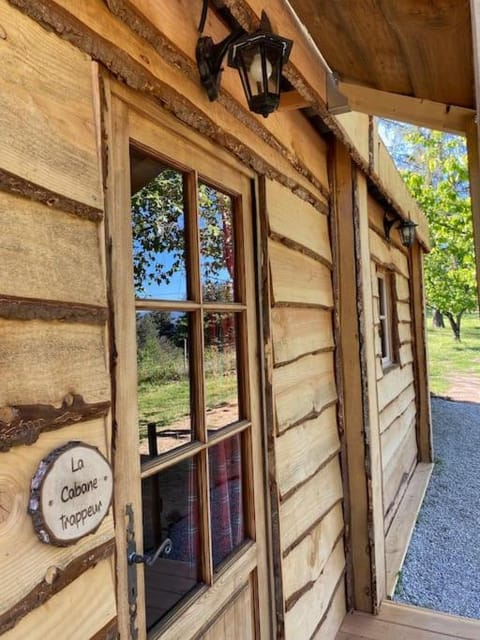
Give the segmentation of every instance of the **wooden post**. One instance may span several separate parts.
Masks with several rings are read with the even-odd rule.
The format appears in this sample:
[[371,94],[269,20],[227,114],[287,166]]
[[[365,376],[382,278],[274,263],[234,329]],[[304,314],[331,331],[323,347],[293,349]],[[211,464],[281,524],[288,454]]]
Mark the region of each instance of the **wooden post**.
[[385,565],[382,484],[373,338],[373,317],[368,238],[368,222],[366,180],[363,175],[357,176],[346,148],[339,141],[334,141],[331,176],[333,199],[332,224],[332,241],[335,258],[335,324],[337,381],[339,393],[339,423],[343,432],[343,462],[346,493],[347,546],[350,558],[348,582],[355,609],[374,613],[385,596]]
[[480,111],[480,0],[470,0],[470,4],[472,27],[472,40],[475,86],[477,114],[476,121],[471,120],[466,129],[468,152],[472,214],[473,231],[476,260],[477,286],[478,296],[480,302],[480,146],[479,142],[480,130],[480,124],[478,115]]
[[428,372],[427,346],[426,341],[424,308],[425,310],[423,267],[423,251],[417,241],[410,250],[409,263],[410,279],[409,277],[412,321],[412,332],[414,340],[414,356],[416,399],[417,419],[417,441],[419,462],[433,463],[433,452],[431,418]]
[[[472,120],[467,128],[467,141],[469,172],[473,233],[476,262],[477,286],[478,299],[480,304],[480,159],[479,130],[478,125]],[[477,104],[480,104],[480,96],[477,92]]]

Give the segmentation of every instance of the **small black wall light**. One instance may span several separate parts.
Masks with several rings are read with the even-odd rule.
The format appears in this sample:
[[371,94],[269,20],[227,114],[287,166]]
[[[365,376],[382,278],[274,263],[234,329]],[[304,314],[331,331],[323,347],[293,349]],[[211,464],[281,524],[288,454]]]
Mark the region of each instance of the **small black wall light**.
[[[293,42],[272,33],[270,23],[266,14],[262,12],[259,29],[252,34],[248,34],[241,28],[235,30],[219,43],[215,44],[210,36],[201,36],[197,42],[196,57],[201,81],[211,102],[218,98],[224,57],[228,54],[228,65],[238,70],[250,110],[266,117],[278,108],[280,99],[280,85],[283,66],[288,60]],[[203,32],[209,0],[205,0],[199,30]]]
[[415,240],[416,231],[415,230],[418,225],[410,219],[406,220],[396,217],[389,219],[386,211],[384,214],[383,222],[386,241],[390,242],[390,231],[397,222],[400,233],[402,245],[406,247],[411,247]]

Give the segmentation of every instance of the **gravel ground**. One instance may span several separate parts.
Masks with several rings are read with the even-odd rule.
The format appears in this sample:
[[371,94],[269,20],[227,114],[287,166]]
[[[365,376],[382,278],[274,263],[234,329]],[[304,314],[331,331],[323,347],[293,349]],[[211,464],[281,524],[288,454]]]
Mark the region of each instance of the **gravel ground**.
[[455,402],[433,397],[432,406],[435,458],[435,466],[425,500],[419,515],[404,565],[399,578],[394,600],[466,617],[480,618],[480,404],[469,402]]

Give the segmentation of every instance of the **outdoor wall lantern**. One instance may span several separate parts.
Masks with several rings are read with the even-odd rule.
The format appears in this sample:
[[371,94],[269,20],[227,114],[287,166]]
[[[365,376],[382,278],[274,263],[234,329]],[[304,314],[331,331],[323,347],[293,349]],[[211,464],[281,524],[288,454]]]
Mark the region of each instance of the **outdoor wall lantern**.
[[406,247],[411,247],[415,240],[416,233],[415,229],[418,225],[410,219],[406,220],[395,217],[392,219],[388,218],[387,212],[385,212],[383,221],[384,227],[385,237],[388,242],[390,242],[390,230],[397,222],[400,233],[402,245]]
[[[280,99],[280,88],[282,69],[289,57],[293,42],[272,33],[268,17],[263,10],[259,29],[250,35],[240,28],[235,30],[219,43],[215,44],[210,36],[201,36],[197,42],[196,57],[201,81],[211,102],[218,98],[224,57],[228,54],[228,66],[238,70],[250,111],[266,117],[278,108]],[[209,0],[204,0],[202,15],[198,32],[203,32]]]

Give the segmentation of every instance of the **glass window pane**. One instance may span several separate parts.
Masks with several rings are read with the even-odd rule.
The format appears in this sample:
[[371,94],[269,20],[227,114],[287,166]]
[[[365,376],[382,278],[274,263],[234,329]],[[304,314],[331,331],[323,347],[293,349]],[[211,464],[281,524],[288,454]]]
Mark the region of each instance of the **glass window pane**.
[[143,311],[137,313],[136,319],[137,339],[138,395],[140,454],[143,462],[165,452],[191,442],[192,437],[189,366],[189,314],[175,312]]
[[199,184],[199,224],[201,259],[201,278],[203,301],[208,302],[217,301],[228,302],[234,300],[234,284],[235,262],[232,198],[215,189],[204,184]]
[[187,296],[187,285],[185,247],[185,222],[183,176],[180,172],[170,168],[157,159],[151,157],[141,151],[132,148],[130,154],[131,178],[131,204],[135,295],[145,299],[185,300]]
[[186,460],[143,480],[142,485],[144,546],[144,553],[153,555],[158,547],[168,538],[171,543],[171,549],[168,553],[164,552],[152,566],[145,565],[145,581],[147,630],[153,626],[187,594],[200,582],[200,545],[199,522],[199,502],[196,460]]
[[210,499],[212,542],[213,563],[215,569],[237,547],[245,540],[245,530],[242,479],[241,435],[239,434],[210,448],[209,453]]
[[239,420],[237,357],[236,322],[236,314],[228,313],[207,313],[204,315],[205,375],[206,421],[208,429],[216,430]]

